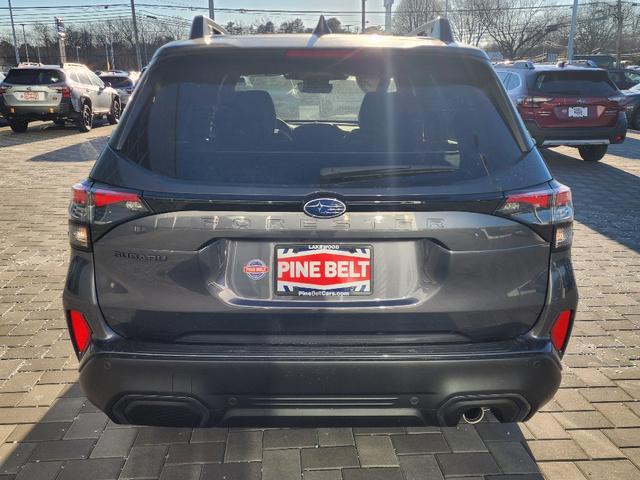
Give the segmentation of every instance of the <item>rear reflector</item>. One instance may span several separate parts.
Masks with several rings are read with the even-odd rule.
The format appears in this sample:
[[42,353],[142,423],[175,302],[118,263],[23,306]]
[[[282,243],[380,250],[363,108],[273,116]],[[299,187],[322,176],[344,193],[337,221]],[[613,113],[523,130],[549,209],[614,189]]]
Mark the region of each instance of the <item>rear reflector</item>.
[[565,310],[558,314],[550,332],[551,340],[555,348],[558,352],[562,352],[565,349],[568,338],[571,322],[572,310]]
[[78,311],[73,310],[69,311],[70,327],[70,333],[74,343],[79,353],[84,353],[89,344],[92,332],[83,314]]

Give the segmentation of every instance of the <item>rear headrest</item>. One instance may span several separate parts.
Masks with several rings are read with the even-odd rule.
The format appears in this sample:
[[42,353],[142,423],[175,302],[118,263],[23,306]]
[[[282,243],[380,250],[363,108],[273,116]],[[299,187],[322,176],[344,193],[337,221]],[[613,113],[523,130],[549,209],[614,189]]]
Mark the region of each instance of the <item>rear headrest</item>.
[[224,143],[242,141],[251,141],[257,143],[261,143],[273,136],[276,125],[276,113],[274,103],[268,91],[253,90],[247,91],[235,92],[222,101],[215,120],[216,125],[217,137]]
[[359,125],[363,133],[377,135],[387,135],[392,132],[396,137],[409,139],[418,139],[422,132],[422,118],[416,97],[411,92],[370,92],[365,95],[359,113]]

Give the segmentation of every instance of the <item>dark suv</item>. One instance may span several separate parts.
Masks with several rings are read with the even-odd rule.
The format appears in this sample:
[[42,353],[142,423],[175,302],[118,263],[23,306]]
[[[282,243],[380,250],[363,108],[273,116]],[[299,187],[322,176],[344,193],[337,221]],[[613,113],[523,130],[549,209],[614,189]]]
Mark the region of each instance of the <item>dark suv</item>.
[[[441,38],[330,34],[323,19],[312,35],[230,36],[207,18],[197,17],[189,40],[168,44],[156,53],[116,131],[86,180],[74,186],[69,215],[71,259],[63,298],[72,341],[80,360],[80,383],[88,398],[116,422],[188,426],[302,424],[455,424],[462,418],[478,422],[488,408],[503,422],[527,419],[552,398],[561,381],[561,358],[567,344],[578,299],[570,258],[573,212],[570,190],[553,179],[482,50],[455,45],[445,20],[424,27]],[[278,76],[294,81],[302,95],[328,95],[342,83],[358,79],[360,104],[334,121],[320,118],[319,101],[303,105],[305,119],[282,118],[268,90],[251,90],[243,77]]]
[[626,98],[609,77],[606,70],[582,65],[572,65],[562,62],[557,65],[537,65],[527,60],[512,63],[498,64],[496,70],[504,84],[511,99],[516,105],[528,130],[540,147],[547,147],[565,145],[577,147],[582,158],[587,161],[598,161],[604,157],[609,144],[622,143],[626,137],[627,123],[625,113]]

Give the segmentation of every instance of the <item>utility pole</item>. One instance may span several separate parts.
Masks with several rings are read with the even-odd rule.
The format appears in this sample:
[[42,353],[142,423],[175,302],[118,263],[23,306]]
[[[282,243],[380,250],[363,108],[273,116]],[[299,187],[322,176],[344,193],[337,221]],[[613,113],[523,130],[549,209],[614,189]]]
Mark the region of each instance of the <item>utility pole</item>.
[[209,6],[209,17],[213,20],[215,20],[215,13],[214,4],[214,0],[209,0],[208,4]]
[[76,45],[75,47],[76,51],[76,57],[77,63],[80,63],[79,54],[79,52],[80,46]]
[[445,0],[445,8],[444,17],[447,18],[448,18],[449,2],[449,0]]
[[135,0],[131,0],[131,8],[132,18],[134,33],[136,52],[138,71],[141,71],[142,69],[141,51],[140,48],[138,32],[136,16],[135,9]]
[[67,61],[66,56],[65,37],[66,39],[66,29],[64,25],[63,17],[54,17],[58,39],[59,53],[60,65],[62,66]]
[[14,20],[13,17],[11,0],[8,0],[9,9],[12,32],[14,47],[16,63],[17,66],[20,62],[20,56],[17,41],[15,30]]
[[111,68],[109,56],[109,48],[107,42],[105,38],[105,47],[106,65],[106,70],[110,72]]
[[576,30],[577,18],[578,4],[578,0],[574,0],[573,3],[572,12],[571,23],[568,42],[567,53],[567,59],[570,63],[573,59],[574,51],[574,42]]
[[362,0],[362,10],[361,29],[361,33],[363,33],[365,32],[366,24],[366,0]]
[[30,61],[29,56],[28,45],[26,37],[25,28],[25,24],[21,24],[23,32],[23,36],[25,47],[26,57],[26,61],[28,62]]
[[616,9],[617,32],[616,37],[616,59],[617,67],[621,69],[621,54],[622,44],[623,22],[624,20],[622,12],[622,0],[617,0]]
[[386,33],[390,33],[392,28],[392,8],[394,1],[395,0],[384,0],[385,14],[385,31]]
[[41,60],[40,50],[39,45],[36,45],[37,55],[38,59],[38,63],[42,63]]

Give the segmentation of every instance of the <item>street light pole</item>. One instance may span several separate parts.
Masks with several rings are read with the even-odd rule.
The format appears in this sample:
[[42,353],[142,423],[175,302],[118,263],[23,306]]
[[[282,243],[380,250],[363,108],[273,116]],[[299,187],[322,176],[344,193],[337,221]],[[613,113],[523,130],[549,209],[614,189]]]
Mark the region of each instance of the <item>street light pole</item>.
[[578,0],[574,0],[573,3],[572,12],[571,23],[568,42],[567,53],[567,59],[570,63],[573,59],[574,53],[574,41],[576,30],[577,18],[578,4]]
[[135,0],[131,0],[131,10],[135,42],[138,71],[142,71],[142,64],[140,47],[139,40],[138,32],[136,15],[135,8]]
[[11,0],[8,0],[9,9],[11,26],[12,30],[12,34],[14,46],[16,64],[17,66],[20,62],[20,55],[18,47],[16,35],[15,30],[14,20],[13,17]]
[[215,15],[214,0],[209,0],[208,4],[209,6],[209,17],[213,20],[215,20]]
[[362,0],[362,15],[361,24],[362,22],[361,29],[361,33],[363,33],[365,32],[366,24],[366,0]]
[[26,37],[25,28],[25,24],[21,24],[23,32],[23,36],[25,47],[26,57],[26,61],[28,62],[30,61],[29,56],[28,46]]
[[80,46],[76,45],[75,47],[76,51],[76,55],[77,63],[80,63],[79,54],[79,52]]

